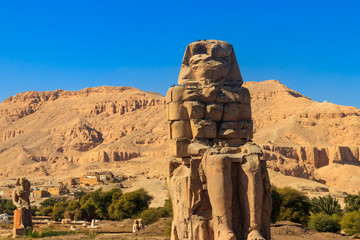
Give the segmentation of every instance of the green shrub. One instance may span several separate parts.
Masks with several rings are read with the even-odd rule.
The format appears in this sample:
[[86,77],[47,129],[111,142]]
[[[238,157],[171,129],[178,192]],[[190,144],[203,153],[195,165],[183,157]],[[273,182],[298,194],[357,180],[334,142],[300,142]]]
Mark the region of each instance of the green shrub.
[[165,222],[165,229],[164,234],[166,237],[170,237],[171,235],[171,231],[173,218],[169,219]]
[[360,193],[357,195],[350,195],[352,194],[347,195],[344,199],[345,204],[345,211],[348,212],[352,212],[360,210]]
[[67,206],[68,208],[68,202],[58,202],[60,203],[56,203],[54,207],[53,206],[51,215],[54,220],[62,219],[64,218],[64,214],[66,211]]
[[279,192],[277,187],[273,185],[271,185],[271,191],[272,207],[271,218],[271,222],[274,223],[279,219],[280,213],[281,202],[282,202],[281,196]]
[[345,213],[340,222],[341,226],[341,229],[345,231],[347,233],[352,235],[353,234],[360,233],[360,212],[358,211],[355,211],[351,212]]
[[41,209],[40,211],[40,215],[43,216],[51,216],[51,215],[53,211],[53,206],[46,206],[48,207],[39,208]]
[[2,199],[0,196],[0,213],[7,213],[8,215],[12,215],[14,210],[17,208],[14,205],[12,200],[6,199]]
[[76,191],[78,192],[74,192],[74,197],[76,200],[80,200],[85,194],[86,196],[86,193],[81,191]]
[[173,217],[173,212],[171,199],[169,198],[165,200],[165,202],[164,207],[160,207],[156,209],[152,208],[146,209],[141,212],[139,216],[142,220],[143,218],[143,223],[146,225],[148,225],[155,222],[160,218]]
[[80,209],[81,206],[79,201],[75,200],[70,200],[72,201],[68,201],[68,204],[66,208],[67,211],[73,211],[77,209]]
[[310,228],[315,230],[319,232],[335,232],[333,233],[340,231],[340,225],[338,221],[334,216],[334,218],[326,214],[322,213],[317,213],[319,214],[315,214],[310,217],[309,226]]
[[74,231],[61,231],[47,230],[43,230],[45,231],[41,231],[39,235],[40,238],[48,237],[53,236],[58,236],[65,235],[76,234],[76,232]]
[[53,207],[56,203],[60,202],[64,202],[67,200],[64,198],[49,198],[45,200],[40,203],[40,209],[44,207],[49,207],[49,206]]
[[104,198],[104,193],[103,193],[101,188],[100,188],[83,196],[80,201],[81,207],[82,210],[86,219],[90,220],[96,218],[107,218],[107,205],[112,202],[108,203]]
[[326,214],[330,216],[334,214],[341,215],[342,215],[342,211],[340,205],[337,200],[330,195],[328,195],[323,197],[313,198],[311,201],[311,206],[312,204],[311,211],[314,213],[322,213]]
[[111,190],[107,192],[102,192],[101,188],[93,192],[87,194],[81,197],[80,203],[82,211],[82,217],[88,219],[88,220],[96,218],[106,219],[109,217],[108,213],[108,209],[111,204],[122,196],[122,191],[118,188],[114,188]]
[[160,215],[160,214],[159,210],[151,208],[150,209],[146,209],[140,213],[140,217],[143,221],[144,226],[145,225],[148,225],[153,223],[157,221],[159,219]]
[[163,208],[165,212],[166,213],[160,216],[161,217],[173,217],[173,210],[172,201],[170,197],[169,198],[165,200],[165,203]]
[[59,236],[66,235],[75,234],[78,232],[74,231],[55,231],[50,229],[46,229],[40,232],[37,231],[32,229],[29,229],[27,232],[26,237],[29,238],[41,238],[55,236]]
[[279,216],[277,220],[279,221],[286,220],[295,222],[300,223],[305,225],[307,224],[310,213],[311,206],[309,198],[302,193],[294,189],[287,187],[279,188],[278,190],[281,199],[280,212]]
[[[64,198],[48,198],[40,203],[39,214],[39,215],[46,216],[53,216],[54,208],[54,206],[58,203],[63,203],[67,200]],[[64,214],[60,213],[64,211],[61,210],[59,213],[60,208],[56,209],[55,217],[58,219],[59,217],[59,215],[61,215],[60,217]]]
[[26,231],[26,237],[29,238],[39,238],[39,233],[31,228],[30,229]]
[[110,217],[110,218],[114,219],[121,220],[125,218],[130,218],[137,215],[144,210],[147,209],[152,199],[152,197],[143,189],[139,189],[139,190],[132,192],[126,193],[122,195],[117,199],[113,200],[108,209],[108,213]]

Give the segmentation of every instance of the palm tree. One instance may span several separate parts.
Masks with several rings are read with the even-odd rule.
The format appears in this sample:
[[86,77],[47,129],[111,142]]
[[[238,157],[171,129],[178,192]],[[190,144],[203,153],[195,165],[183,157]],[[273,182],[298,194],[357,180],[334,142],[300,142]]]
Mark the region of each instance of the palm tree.
[[327,195],[327,196],[315,198],[312,199],[311,202],[312,207],[311,210],[314,213],[323,213],[331,216],[331,215],[335,214],[340,215],[342,214],[342,210],[337,200],[330,195]]

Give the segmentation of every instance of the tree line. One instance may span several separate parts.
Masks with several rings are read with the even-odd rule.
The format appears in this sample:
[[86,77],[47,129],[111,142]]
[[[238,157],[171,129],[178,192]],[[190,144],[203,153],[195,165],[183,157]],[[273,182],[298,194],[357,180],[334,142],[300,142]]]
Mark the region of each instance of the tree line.
[[271,190],[272,202],[272,207],[271,220],[273,223],[286,220],[299,223],[306,225],[315,230],[321,232],[338,232],[342,230],[346,233],[352,235],[360,232],[360,192],[356,195],[347,195],[344,200],[346,208],[342,209],[338,201],[330,195],[322,197],[317,197],[310,199],[304,194],[294,189],[288,187],[278,188],[273,185]]
[[171,202],[168,198],[163,206],[156,209],[148,208],[153,198],[143,188],[132,192],[122,193],[121,188],[115,188],[109,191],[105,192],[100,189],[86,194],[84,193],[77,193],[74,200],[66,201],[65,198],[49,198],[40,203],[40,207],[37,212],[37,215],[50,216],[55,220],[66,218],[74,220],[86,220],[97,219],[120,220],[127,218],[143,218],[145,224],[151,223],[162,217],[167,217],[172,216],[172,207]]

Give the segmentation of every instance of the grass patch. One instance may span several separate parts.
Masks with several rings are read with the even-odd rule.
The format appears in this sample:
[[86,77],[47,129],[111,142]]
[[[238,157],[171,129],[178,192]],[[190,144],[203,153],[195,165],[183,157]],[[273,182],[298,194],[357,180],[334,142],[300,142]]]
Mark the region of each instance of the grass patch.
[[27,232],[26,237],[29,238],[40,238],[56,236],[60,236],[78,234],[84,234],[88,235],[91,239],[95,238],[99,233],[94,231],[62,231],[60,230],[58,231],[50,229],[46,229],[42,231],[38,231],[31,229]]
[[36,231],[37,230],[30,229],[27,234],[26,236],[29,238],[41,238],[53,236],[61,236],[66,235],[75,234],[78,232],[74,231],[56,231],[49,229],[44,230],[40,232]]

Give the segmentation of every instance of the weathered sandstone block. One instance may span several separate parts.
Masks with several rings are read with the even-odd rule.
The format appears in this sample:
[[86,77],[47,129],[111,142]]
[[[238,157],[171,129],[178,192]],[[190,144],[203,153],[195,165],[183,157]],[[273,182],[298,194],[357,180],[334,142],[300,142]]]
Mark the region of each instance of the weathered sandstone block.
[[178,121],[171,121],[170,124],[170,134],[171,138],[187,138],[191,139],[192,137],[192,131],[190,127],[190,121],[186,120],[182,120]]
[[217,133],[216,124],[214,121],[209,120],[205,120],[191,119],[191,127],[192,133],[194,138],[203,138],[207,139],[216,138]]
[[215,103],[211,103],[213,104],[208,104],[206,107],[205,115],[205,119],[209,119],[217,122],[221,120],[223,115],[223,106],[221,104]]
[[179,102],[171,102],[166,105],[166,107],[169,121],[170,120],[175,120],[173,121],[180,120],[184,120],[188,119],[188,115],[187,110],[183,104]]
[[178,86],[174,86],[168,90],[168,92],[166,96],[166,103],[175,102],[181,102],[183,101],[182,96],[183,98],[184,87]]
[[201,119],[204,117],[205,111],[205,107],[203,103],[196,101],[187,101],[183,103],[183,104],[187,110],[188,114],[188,118],[193,119]]

